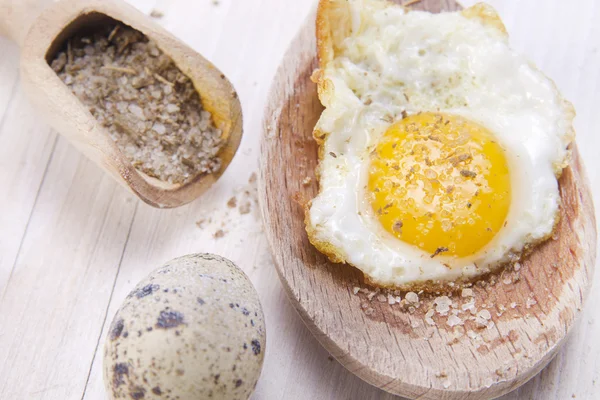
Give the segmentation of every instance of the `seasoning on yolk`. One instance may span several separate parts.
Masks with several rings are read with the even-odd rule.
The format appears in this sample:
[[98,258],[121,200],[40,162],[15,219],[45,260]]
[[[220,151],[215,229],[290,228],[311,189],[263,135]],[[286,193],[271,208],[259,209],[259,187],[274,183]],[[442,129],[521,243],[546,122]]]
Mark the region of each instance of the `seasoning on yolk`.
[[503,148],[494,140],[493,134],[480,125],[458,116],[435,113],[421,113],[403,119],[390,127],[385,133],[372,153],[369,173],[368,194],[371,205],[383,227],[394,236],[435,256],[465,257],[476,253],[488,244],[503,226],[509,209],[511,199],[509,171]]

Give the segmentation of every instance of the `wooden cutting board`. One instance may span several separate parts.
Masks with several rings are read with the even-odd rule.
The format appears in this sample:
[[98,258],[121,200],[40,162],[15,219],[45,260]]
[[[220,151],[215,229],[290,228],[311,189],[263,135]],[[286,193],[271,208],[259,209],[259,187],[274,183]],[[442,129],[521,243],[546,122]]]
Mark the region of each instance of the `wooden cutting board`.
[[[476,320],[453,326],[446,315],[426,313],[439,304],[441,294],[428,297],[422,293],[419,307],[412,312],[390,303],[388,298],[368,291],[355,294],[356,288],[366,288],[361,272],[351,266],[331,263],[310,244],[305,232],[302,202],[313,198],[318,189],[314,173],[317,162],[317,147],[312,138],[312,130],[322,111],[311,75],[317,67],[314,12],[291,45],[275,78],[266,112],[260,162],[261,176],[259,192],[265,227],[279,276],[288,295],[303,320],[322,345],[346,368],[364,380],[386,391],[411,398],[428,399],[474,399],[495,398],[520,386],[540,371],[556,354],[581,311],[591,280],[595,263],[596,233],[594,210],[588,185],[576,147],[571,167],[565,170],[560,180],[562,202],[561,219],[555,237],[541,246],[515,270],[499,272],[473,287]],[[460,9],[454,1],[421,1],[412,7],[435,12]],[[454,307],[468,313],[471,297],[461,297],[460,293],[453,296]]]

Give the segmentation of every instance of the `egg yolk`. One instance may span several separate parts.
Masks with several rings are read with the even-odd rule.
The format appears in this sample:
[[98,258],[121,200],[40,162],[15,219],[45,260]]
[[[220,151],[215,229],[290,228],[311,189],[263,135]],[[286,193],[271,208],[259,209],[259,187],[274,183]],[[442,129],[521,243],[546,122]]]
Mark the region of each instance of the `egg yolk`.
[[403,119],[390,127],[382,137],[371,155],[368,183],[368,195],[372,208],[385,229],[399,239],[418,247],[433,256],[465,257],[476,253],[489,243],[502,227],[507,216],[511,200],[509,172],[504,152],[490,131],[478,124],[458,116],[435,113],[421,113]]

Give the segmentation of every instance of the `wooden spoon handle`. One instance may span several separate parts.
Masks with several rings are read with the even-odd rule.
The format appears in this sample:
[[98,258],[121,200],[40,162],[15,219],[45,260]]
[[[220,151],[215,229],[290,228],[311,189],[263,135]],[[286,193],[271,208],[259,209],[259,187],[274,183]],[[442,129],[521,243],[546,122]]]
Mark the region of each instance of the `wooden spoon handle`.
[[0,35],[5,36],[16,42],[20,46],[22,46],[24,39],[35,19],[46,6],[52,3],[52,0],[0,0]]

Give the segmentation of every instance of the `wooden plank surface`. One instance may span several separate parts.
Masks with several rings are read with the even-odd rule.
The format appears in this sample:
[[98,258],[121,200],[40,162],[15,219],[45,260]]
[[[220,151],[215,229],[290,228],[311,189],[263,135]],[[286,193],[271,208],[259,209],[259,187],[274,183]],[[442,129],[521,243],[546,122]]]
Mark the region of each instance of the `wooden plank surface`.
[[[282,55],[314,3],[310,0],[160,0],[131,0],[132,4],[148,14],[155,7],[166,15],[157,21],[219,66],[237,88],[244,110],[245,134],[240,150],[227,173],[204,197],[177,210],[154,210],[132,197],[39,120],[24,97],[18,81],[18,51],[14,45],[0,38],[0,206],[0,316],[0,399],[105,399],[100,365],[104,329],[125,295],[141,278],[168,259],[191,252],[212,251],[232,259],[247,272],[260,293],[267,321],[267,351],[263,372],[253,399],[392,399],[349,373],[327,354],[305,328],[288,301],[277,278],[261,228],[255,198],[255,185],[247,182],[257,168],[258,144],[266,95]],[[600,120],[600,52],[600,5],[593,0],[566,2],[558,0],[491,0],[505,21],[514,47],[525,53],[554,80],[579,113],[576,122],[580,152],[586,164],[596,202],[600,202],[600,161],[596,155],[600,140],[595,132]],[[504,399],[592,399],[600,390],[600,312],[596,306],[600,301],[600,279],[598,273],[582,320],[555,361],[528,384]],[[252,201],[252,213],[244,215],[225,204],[235,194],[239,202]],[[213,235],[220,228],[228,233],[218,240]],[[475,2],[470,0],[461,2],[467,7]]]

